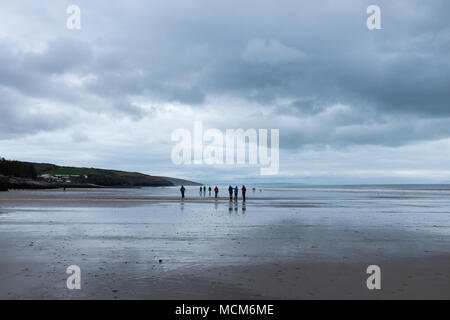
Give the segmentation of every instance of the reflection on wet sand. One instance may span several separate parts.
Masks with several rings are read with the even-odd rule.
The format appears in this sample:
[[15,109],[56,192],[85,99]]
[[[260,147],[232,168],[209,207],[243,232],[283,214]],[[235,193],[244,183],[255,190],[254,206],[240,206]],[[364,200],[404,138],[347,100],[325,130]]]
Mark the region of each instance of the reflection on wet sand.
[[[239,207],[239,203],[236,201],[229,201],[228,210],[230,212],[235,211],[237,214]],[[246,211],[246,204],[244,200],[241,204],[241,212],[244,214]]]
[[[210,297],[211,290],[210,281],[215,281],[214,292],[218,298],[247,293],[236,288],[250,288],[252,293],[268,297],[307,297],[311,291],[317,297],[327,297],[327,289],[337,293],[331,282],[319,283],[316,290],[315,274],[319,278],[328,277],[340,284],[349,284],[347,297],[366,297],[353,288],[360,288],[358,270],[365,276],[366,265],[390,263],[401,281],[398,288],[384,291],[398,297],[411,296],[418,292],[434,296],[445,293],[450,299],[450,263],[448,256],[450,249],[450,190],[386,190],[378,186],[359,190],[327,189],[264,189],[264,198],[258,191],[246,201],[229,201],[228,197],[213,199],[197,196],[198,188],[187,188],[187,198],[180,201],[177,188],[86,190],[19,191],[0,194],[0,298],[109,298],[111,294],[120,298],[171,297],[176,292],[183,292],[188,297]],[[65,268],[71,264],[79,264],[86,277],[86,288],[76,296],[64,289]],[[205,286],[195,286],[203,277],[209,277]],[[425,288],[420,291],[410,291],[414,283]],[[417,267],[417,274],[410,270],[410,259]],[[402,192],[407,193],[407,198],[391,197]],[[348,271],[339,269],[343,264],[349,265]],[[383,199],[373,196],[382,195]]]

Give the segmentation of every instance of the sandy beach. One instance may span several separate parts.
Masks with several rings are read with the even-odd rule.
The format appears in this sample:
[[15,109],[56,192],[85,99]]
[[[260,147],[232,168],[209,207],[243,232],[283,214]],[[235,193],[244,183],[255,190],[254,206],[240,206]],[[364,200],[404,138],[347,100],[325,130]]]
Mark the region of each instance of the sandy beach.
[[[188,187],[186,200],[180,202],[178,188],[107,189],[24,191],[0,192],[0,299],[337,299],[450,299],[450,190],[445,187],[372,186],[367,187],[344,187],[258,188],[255,192],[249,191],[247,203],[228,201],[223,187],[218,200],[199,194],[197,187]],[[74,264],[81,267],[81,290],[69,290],[66,286],[66,267]],[[368,290],[366,269],[370,264],[381,267],[382,290]]]

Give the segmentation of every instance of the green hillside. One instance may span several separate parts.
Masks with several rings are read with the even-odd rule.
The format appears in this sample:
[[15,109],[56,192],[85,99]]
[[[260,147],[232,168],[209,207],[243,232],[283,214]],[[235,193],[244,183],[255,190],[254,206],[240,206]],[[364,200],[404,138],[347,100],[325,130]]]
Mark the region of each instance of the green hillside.
[[41,174],[60,175],[96,175],[101,174],[103,173],[99,170],[91,168],[84,168],[66,167],[63,167],[56,169],[42,172]]

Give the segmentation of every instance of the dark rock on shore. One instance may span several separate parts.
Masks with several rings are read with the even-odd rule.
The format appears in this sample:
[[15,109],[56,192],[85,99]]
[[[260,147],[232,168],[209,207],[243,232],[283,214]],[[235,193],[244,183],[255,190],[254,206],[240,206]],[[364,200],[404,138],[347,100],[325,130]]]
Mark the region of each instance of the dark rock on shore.
[[8,189],[7,181],[6,177],[0,175],[0,192],[3,191],[7,191]]
[[11,189],[22,189],[26,190],[39,189],[54,189],[67,187],[76,188],[103,188],[103,186],[87,183],[67,183],[47,182],[42,180],[38,180],[19,178],[14,177],[12,178],[8,177],[0,176],[0,191],[7,191]]

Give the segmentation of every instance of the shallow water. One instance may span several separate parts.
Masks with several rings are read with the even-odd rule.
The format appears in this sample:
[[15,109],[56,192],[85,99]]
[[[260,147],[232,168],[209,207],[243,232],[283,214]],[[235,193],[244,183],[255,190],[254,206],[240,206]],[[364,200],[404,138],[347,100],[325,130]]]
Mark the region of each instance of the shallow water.
[[[163,259],[165,269],[193,266],[224,265],[305,259],[320,259],[338,261],[342,259],[365,259],[403,255],[412,256],[427,254],[450,253],[450,186],[333,186],[259,187],[253,192],[249,186],[246,203],[210,198],[199,194],[199,187],[187,187],[186,201],[173,200],[179,195],[178,187],[123,189],[69,190],[63,196],[76,199],[85,197],[111,199],[111,205],[79,206],[55,201],[53,205],[28,205],[26,199],[31,197],[61,196],[61,190],[45,191],[19,191],[19,198],[23,200],[23,204],[9,204],[7,195],[3,194],[0,201],[0,234],[3,243],[2,250],[3,255],[13,255],[26,247],[40,248],[39,254],[51,256],[62,262],[75,263],[103,261],[132,262],[145,268]],[[124,199],[126,206],[115,206],[114,198]],[[159,201],[147,202],[145,197],[154,197]],[[226,187],[219,186],[225,192]]]

